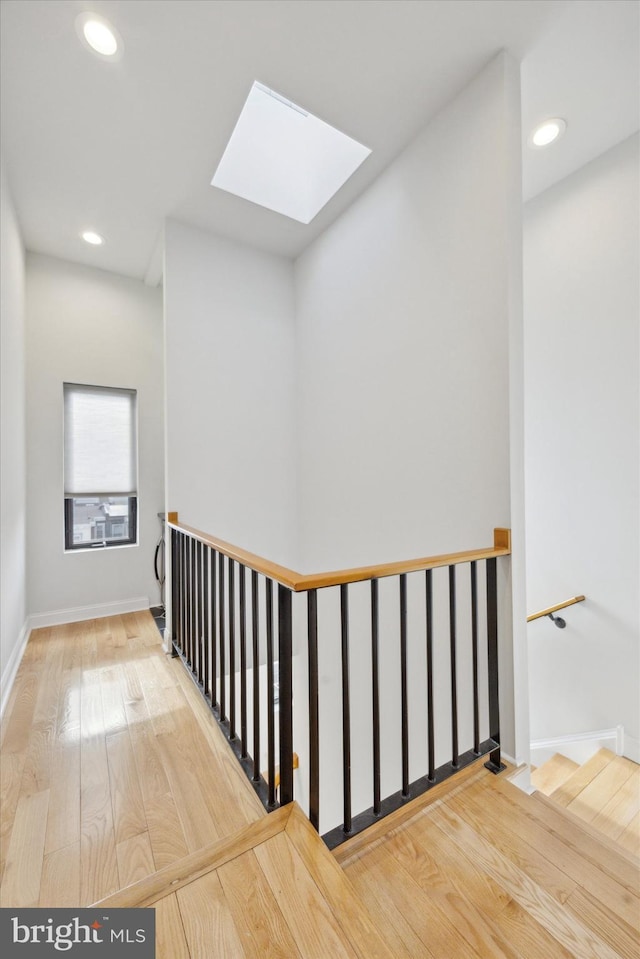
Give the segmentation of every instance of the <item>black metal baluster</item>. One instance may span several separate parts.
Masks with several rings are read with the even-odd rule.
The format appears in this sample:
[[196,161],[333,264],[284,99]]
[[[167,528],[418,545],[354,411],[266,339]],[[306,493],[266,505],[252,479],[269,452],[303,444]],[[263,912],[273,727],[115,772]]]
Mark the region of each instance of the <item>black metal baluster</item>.
[[455,565],[450,565],[449,570],[449,604],[450,626],[450,661],[451,683],[451,721],[452,743],[452,765],[455,769],[459,764],[458,735],[457,692],[456,636],[456,588]]
[[432,569],[427,569],[425,573],[426,632],[427,685],[427,713],[428,763],[428,782],[435,782],[435,747],[434,724],[433,675],[433,603],[432,580]]
[[480,751],[479,714],[478,662],[478,629],[477,606],[477,578],[476,561],[471,561],[470,566],[471,608],[472,650],[473,682],[473,713],[474,735],[474,752],[478,755]]
[[202,591],[202,551],[203,545],[201,541],[196,541],[196,608],[195,612],[196,630],[196,677],[199,684],[202,684],[202,662],[203,628]]
[[178,626],[179,618],[179,581],[178,558],[178,532],[174,529],[170,529],[171,553],[171,654],[174,658],[177,655],[176,646],[179,646],[179,630]]
[[224,554],[219,552],[219,580],[218,584],[219,588],[219,653],[220,675],[220,721],[226,720],[226,662],[225,639],[225,600],[224,577]]
[[209,697],[209,670],[210,648],[211,637],[210,630],[209,595],[209,563],[210,547],[203,545],[202,585],[203,605],[203,657],[202,676],[203,690],[205,697]]
[[192,674],[197,675],[197,580],[197,544],[196,540],[192,538],[191,543],[191,657],[190,661]]
[[489,760],[484,764],[490,771],[496,774],[507,767],[501,761],[500,738],[498,663],[498,630],[497,607],[497,571],[495,558],[486,559],[487,620],[487,637],[489,709],[490,738],[497,744],[497,748],[491,751]]
[[188,578],[187,555],[187,547],[188,539],[185,534],[181,534],[181,603],[180,608],[181,630],[181,655],[186,658],[187,652],[187,621],[188,599]]
[[278,631],[279,647],[278,651],[279,673],[279,726],[280,780],[280,806],[293,802],[293,708],[292,671],[292,592],[286,586],[278,585]]
[[267,751],[268,783],[268,802],[270,806],[275,806],[275,712],[274,679],[273,626],[273,581],[268,577],[265,584],[266,594],[266,642],[267,664]]
[[400,647],[401,669],[401,744],[402,766],[402,795],[405,797],[409,795],[409,751],[408,718],[407,640],[407,581],[406,574],[400,574]]
[[341,613],[341,650],[342,672],[342,716],[343,738],[343,812],[344,818],[343,827],[344,833],[350,833],[352,825],[351,800],[351,753],[350,730],[350,695],[349,672],[349,634],[348,611],[348,585],[343,583],[340,587]]
[[317,591],[313,589],[307,592],[308,665],[309,709],[309,761],[310,765],[309,784],[309,819],[315,829],[319,830],[319,715],[318,692],[318,649],[317,626]]
[[187,571],[188,593],[187,598],[188,602],[187,609],[187,662],[191,670],[193,669],[193,539],[189,537],[187,543]]
[[217,579],[216,575],[217,567],[217,551],[211,549],[210,576],[211,623],[211,702],[214,707],[218,704],[217,677],[218,677],[217,666],[217,637],[218,633],[217,610]]
[[246,676],[247,665],[246,658],[246,567],[239,563],[239,603],[240,625],[240,718],[241,758],[246,759],[248,754],[247,749],[247,699]]
[[235,562],[229,557],[228,564],[229,617],[229,732],[230,739],[234,739],[236,735],[235,729],[236,709],[235,659]]
[[379,603],[378,580],[374,578],[371,582],[371,644],[372,666],[372,723],[373,745],[373,809],[375,814],[379,815],[381,808],[380,781],[380,710],[379,687]]
[[253,782],[259,782],[260,778],[260,701],[259,678],[259,618],[258,595],[258,573],[252,570],[252,669],[253,691]]

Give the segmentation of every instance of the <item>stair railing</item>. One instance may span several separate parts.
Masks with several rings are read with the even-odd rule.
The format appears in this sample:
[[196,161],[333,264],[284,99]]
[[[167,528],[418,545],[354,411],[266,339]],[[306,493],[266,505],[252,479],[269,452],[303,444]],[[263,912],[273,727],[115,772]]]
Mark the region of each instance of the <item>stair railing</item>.
[[553,615],[558,611],[578,603],[585,601],[586,597],[583,595],[579,595],[547,608],[527,616],[528,623],[547,616],[553,622],[555,626],[562,629],[566,627],[566,622],[564,618]]
[[[339,648],[334,659],[339,674],[340,758],[342,785],[342,822],[322,836],[331,849],[485,755],[486,767],[495,773],[504,768],[500,756],[497,559],[510,553],[510,530],[495,529],[493,547],[374,566],[303,575],[178,522],[178,513],[169,513],[171,577],[171,653],[180,657],[199,688],[267,811],[294,800],[294,738],[293,655],[305,655],[308,676],[304,719],[298,724],[296,749],[307,776],[309,820],[319,831],[322,800],[334,792],[331,783],[320,782],[321,717],[336,706],[321,699],[319,656],[329,638],[319,641],[319,596],[339,591]],[[370,694],[371,806],[354,812],[352,787],[353,693],[361,694],[364,683]],[[380,731],[389,732],[381,708],[381,689],[387,688],[383,660],[389,659],[389,644],[397,645],[396,679],[399,683],[399,722],[393,732],[399,756],[397,789],[388,790],[389,775],[382,768],[387,757]],[[355,623],[348,606],[352,584],[368,584],[367,642],[370,671],[352,661],[351,634],[355,629],[362,639],[363,622]],[[409,652],[420,643],[424,657],[425,702],[410,701]],[[306,593],[306,644],[301,639],[302,626],[294,636],[292,598]],[[421,714],[419,776],[410,777],[411,734],[415,735],[416,713]],[[381,582],[394,579],[397,609],[381,611]],[[460,700],[460,663],[472,675],[471,695]],[[449,719],[444,723],[434,699],[443,689],[448,692]],[[447,759],[442,763],[440,724],[446,725]],[[438,583],[438,603],[434,595],[434,571],[447,570]],[[460,708],[472,718],[460,733]],[[478,571],[483,565],[485,596],[480,596]],[[447,628],[436,629],[435,612],[440,624],[446,612]],[[420,614],[414,615],[418,594],[422,595]],[[465,593],[463,631],[460,593]],[[408,602],[408,579],[411,583],[411,611]],[[459,568],[467,566],[466,585]]]

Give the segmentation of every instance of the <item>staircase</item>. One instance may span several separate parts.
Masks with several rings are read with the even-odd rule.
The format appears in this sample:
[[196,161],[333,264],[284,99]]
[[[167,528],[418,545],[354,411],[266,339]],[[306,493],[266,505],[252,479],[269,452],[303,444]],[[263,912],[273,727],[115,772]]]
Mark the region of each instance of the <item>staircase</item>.
[[293,959],[421,959],[481,959],[485,957],[536,959],[638,959],[640,935],[639,860],[542,794],[526,795],[506,779],[489,774],[481,765],[468,769],[457,784],[444,783],[330,853],[295,802],[246,827],[233,837],[198,851],[97,904],[102,911],[117,906],[152,906],[157,912],[157,959],[262,959],[263,955]]
[[531,778],[532,785],[555,804],[564,808],[573,816],[590,824],[596,830],[636,856],[640,854],[640,766],[602,747],[587,761],[580,765],[558,753],[533,772]]
[[[637,766],[603,751],[580,768],[561,760],[535,774],[548,793],[525,794],[504,777],[489,774],[480,759],[330,852],[295,802],[267,815],[181,662],[165,657],[150,614],[130,615],[36,631],[30,639],[9,703],[2,744],[1,905],[10,907],[99,905],[105,907],[150,906],[156,910],[157,959],[510,959],[640,959],[640,864],[629,836],[637,836]],[[630,792],[636,804],[626,808],[613,831],[613,814]],[[606,783],[617,791],[586,812]]]

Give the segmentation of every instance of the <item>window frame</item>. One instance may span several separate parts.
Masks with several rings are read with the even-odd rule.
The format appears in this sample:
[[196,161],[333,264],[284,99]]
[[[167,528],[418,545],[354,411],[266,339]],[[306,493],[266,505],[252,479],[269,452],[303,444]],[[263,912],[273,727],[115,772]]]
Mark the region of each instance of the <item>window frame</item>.
[[[64,409],[64,449],[63,476],[64,524],[64,552],[99,550],[138,545],[138,458],[139,454],[138,417],[138,390],[116,386],[108,386],[64,381],[63,385]],[[136,480],[134,490],[130,493],[103,490],[99,492],[88,490],[71,494],[67,490],[67,473],[66,446],[67,442],[66,399],[67,391],[75,389],[108,393],[132,394],[133,399],[131,429],[131,446],[133,475]],[[101,502],[113,498],[126,499],[128,504],[128,536],[115,538],[74,542],[74,514],[76,501],[94,498]]]
[[[86,541],[77,543],[73,542],[74,532],[74,500],[91,498],[88,493],[77,497],[64,497],[64,529],[65,551],[75,551],[80,550],[89,551],[97,549],[107,549],[125,546],[137,545],[138,539],[137,534],[138,530],[137,515],[137,496],[127,496],[129,512],[129,536],[125,538]],[[97,498],[103,498],[96,493]]]

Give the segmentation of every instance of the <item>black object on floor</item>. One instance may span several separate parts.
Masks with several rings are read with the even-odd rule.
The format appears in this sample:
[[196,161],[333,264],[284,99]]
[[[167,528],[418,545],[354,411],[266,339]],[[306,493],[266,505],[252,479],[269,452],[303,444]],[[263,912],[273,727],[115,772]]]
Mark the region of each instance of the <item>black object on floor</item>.
[[164,632],[166,624],[165,610],[164,606],[157,606],[149,608],[162,637],[164,638]]

